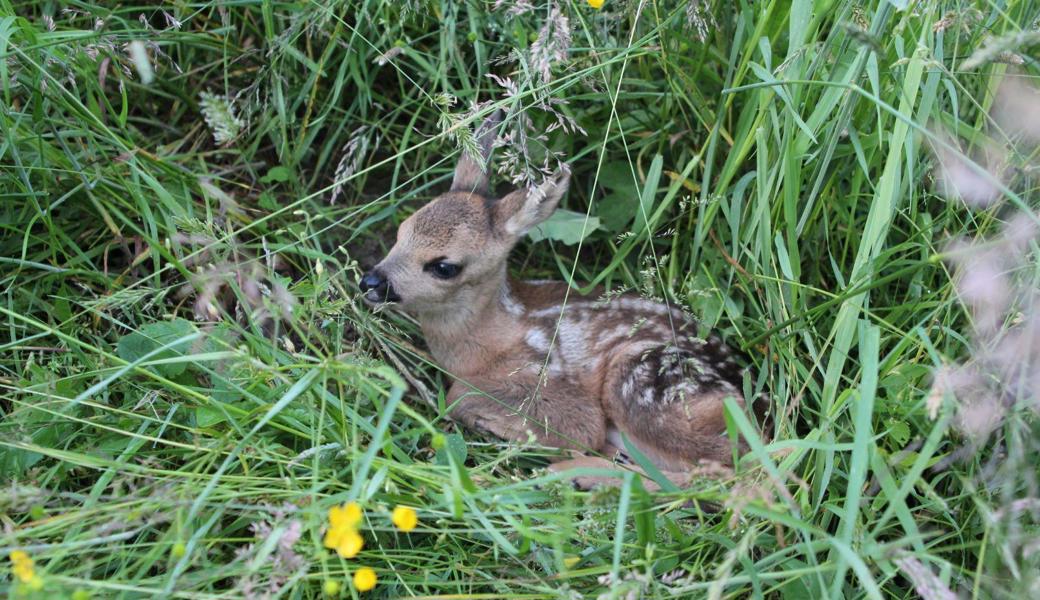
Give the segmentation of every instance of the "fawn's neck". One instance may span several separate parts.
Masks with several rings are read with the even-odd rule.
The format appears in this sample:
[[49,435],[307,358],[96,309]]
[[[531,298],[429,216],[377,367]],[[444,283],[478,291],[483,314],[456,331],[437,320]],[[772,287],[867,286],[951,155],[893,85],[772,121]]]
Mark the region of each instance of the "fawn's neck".
[[462,308],[454,307],[449,311],[428,312],[417,316],[424,336],[434,357],[440,366],[450,373],[462,376],[476,374],[482,371],[498,348],[508,345],[521,329],[522,308],[513,298],[509,279],[504,268],[497,276],[489,279],[486,283],[473,288],[468,292],[469,298]]

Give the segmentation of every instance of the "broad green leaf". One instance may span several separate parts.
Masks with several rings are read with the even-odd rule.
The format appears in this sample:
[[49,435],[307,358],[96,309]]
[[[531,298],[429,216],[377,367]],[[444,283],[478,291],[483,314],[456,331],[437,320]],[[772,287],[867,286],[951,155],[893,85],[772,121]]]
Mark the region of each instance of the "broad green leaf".
[[612,232],[620,232],[626,229],[632,221],[636,214],[639,206],[639,199],[638,192],[616,192],[608,194],[597,202],[597,218],[601,221],[603,229]]
[[911,433],[909,425],[906,421],[892,419],[887,422],[889,430],[887,435],[891,438],[894,447],[903,447],[908,443]]
[[[190,335],[196,330],[189,321],[179,318],[168,322],[156,322],[143,326],[138,331],[122,337],[117,343],[117,352],[119,357],[129,362],[134,362],[156,349],[171,342]],[[185,361],[151,366],[155,371],[166,377],[175,377],[184,372],[188,365]],[[189,349],[189,343],[185,342],[176,345],[152,357],[152,361],[184,355]]]
[[633,174],[633,169],[627,162],[621,161],[612,161],[614,162],[605,163],[600,170],[598,183],[602,186],[614,192],[627,192],[633,195],[638,195],[638,183]]
[[209,427],[227,420],[227,415],[219,409],[208,406],[199,406],[195,408],[195,419],[197,427]]
[[435,459],[435,463],[442,466],[450,466],[448,454],[450,452],[459,464],[463,464],[467,458],[468,450],[464,437],[456,432],[445,436],[445,443],[442,447],[438,448]]
[[260,179],[260,182],[265,184],[274,182],[283,183],[290,180],[292,173],[289,168],[282,166],[277,166],[270,169],[265,176]]
[[575,245],[587,237],[594,231],[600,227],[600,218],[593,216],[588,217],[584,214],[564,209],[557,209],[552,216],[529,232],[529,237],[534,241],[540,241],[546,239],[557,241],[567,245]]

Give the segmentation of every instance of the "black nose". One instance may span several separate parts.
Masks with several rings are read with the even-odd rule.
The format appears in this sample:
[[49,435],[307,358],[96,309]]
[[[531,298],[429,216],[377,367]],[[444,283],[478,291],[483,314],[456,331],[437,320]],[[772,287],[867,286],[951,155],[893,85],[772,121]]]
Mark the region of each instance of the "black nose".
[[360,290],[365,293],[368,300],[374,302],[396,302],[400,301],[400,297],[396,294],[386,277],[379,270],[374,270],[365,274],[359,283]]
[[385,288],[387,284],[385,277],[377,271],[371,271],[364,274],[360,282],[359,286],[362,292],[367,292],[371,290],[380,291],[380,288]]

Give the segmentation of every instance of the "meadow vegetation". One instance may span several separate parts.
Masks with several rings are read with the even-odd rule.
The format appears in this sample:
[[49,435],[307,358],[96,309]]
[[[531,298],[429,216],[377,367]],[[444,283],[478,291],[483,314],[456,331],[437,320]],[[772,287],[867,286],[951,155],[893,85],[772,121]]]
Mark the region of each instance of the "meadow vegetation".
[[[278,0],[113,2],[0,0],[0,487],[0,585],[15,598],[595,598],[1040,598],[1040,374],[1038,193],[1040,4],[1033,1],[723,0],[487,1]],[[575,172],[561,211],[513,254],[513,274],[668,299],[687,308],[747,356],[746,394],[767,401],[772,419],[760,424],[736,408],[729,413],[730,434],[751,448],[732,472],[710,469],[689,488],[650,493],[630,474],[621,487],[583,493],[543,470],[552,450],[501,442],[455,426],[444,403],[447,377],[432,363],[410,318],[364,307],[355,282],[392,242],[397,223],[448,186],[459,153],[473,146],[472,128],[497,108],[507,114],[494,165],[499,190],[538,182],[565,161]]]

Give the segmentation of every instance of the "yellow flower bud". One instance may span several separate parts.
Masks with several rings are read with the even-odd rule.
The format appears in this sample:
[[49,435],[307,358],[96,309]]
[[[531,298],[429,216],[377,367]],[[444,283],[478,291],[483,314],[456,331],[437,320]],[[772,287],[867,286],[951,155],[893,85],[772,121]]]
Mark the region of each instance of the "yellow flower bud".
[[604,3],[604,0],[587,0],[590,7],[597,10],[601,9]]
[[334,580],[327,580],[324,582],[323,589],[324,593],[329,596],[336,596],[340,592],[341,586],[339,582]]

